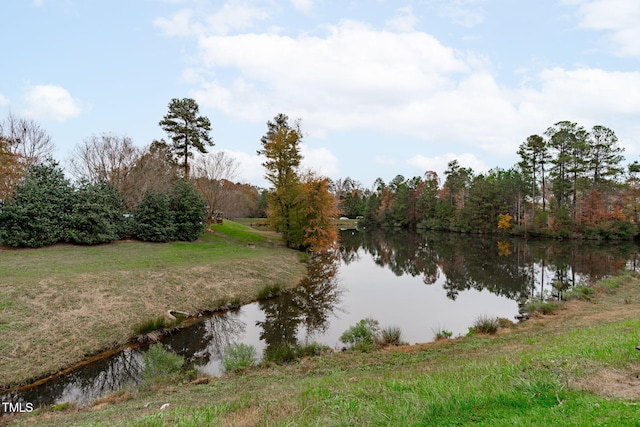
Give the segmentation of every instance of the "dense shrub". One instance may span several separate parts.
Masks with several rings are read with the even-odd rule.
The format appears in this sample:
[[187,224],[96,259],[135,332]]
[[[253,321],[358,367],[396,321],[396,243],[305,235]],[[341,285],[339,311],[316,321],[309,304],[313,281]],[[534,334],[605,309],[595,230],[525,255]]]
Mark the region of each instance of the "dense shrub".
[[122,196],[116,189],[108,184],[82,181],[75,187],[71,185],[56,162],[49,161],[45,164],[32,166],[23,180],[17,184],[11,198],[0,205],[0,244],[18,247],[40,247],[63,242],[92,245],[115,241],[127,234],[131,234],[144,241],[163,242],[176,240],[191,241],[196,240],[203,230],[206,217],[206,203],[190,182],[182,180],[175,183],[170,194],[148,193],[135,208],[131,218],[127,217]]
[[253,346],[241,343],[231,345],[225,349],[223,359],[224,372],[238,372],[255,365],[257,361],[257,356],[255,348]]
[[67,232],[67,240],[72,243],[92,245],[111,242],[120,239],[125,232],[124,201],[117,190],[113,187],[106,183],[92,183],[84,181],[80,183],[73,194]]
[[133,214],[132,233],[141,240],[155,242],[164,242],[177,240],[188,241],[196,240],[203,231],[206,218],[206,203],[190,182],[178,181],[174,186],[171,194],[153,193],[146,194],[140,203],[135,207]]
[[198,239],[203,230],[207,215],[207,204],[205,200],[191,183],[184,180],[180,180],[175,183],[170,199],[170,206],[173,216],[173,220],[175,228],[173,240],[190,241]]
[[356,325],[352,326],[343,333],[340,338],[340,341],[350,346],[352,349],[362,351],[368,351],[374,349],[377,341],[377,335],[379,331],[379,323],[376,319],[367,318],[359,321]]
[[134,209],[133,216],[132,233],[139,239],[144,241],[159,242],[167,242],[173,240],[176,235],[172,212],[170,208],[170,199],[168,195],[160,193],[147,193]]
[[64,240],[69,216],[72,192],[72,188],[57,163],[50,161],[44,164],[32,166],[23,180],[16,185],[12,198],[4,204],[0,213],[0,243],[17,247],[40,247],[54,244]]

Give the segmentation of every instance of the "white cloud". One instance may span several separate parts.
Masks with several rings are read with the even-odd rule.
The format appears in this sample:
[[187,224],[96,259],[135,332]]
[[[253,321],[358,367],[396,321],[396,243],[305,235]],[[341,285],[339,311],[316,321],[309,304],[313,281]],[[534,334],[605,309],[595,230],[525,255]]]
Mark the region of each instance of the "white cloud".
[[266,185],[266,182],[264,178],[265,172],[262,164],[265,160],[265,157],[255,154],[249,154],[245,152],[223,149],[223,151],[238,162],[240,166],[239,171],[239,180],[252,183],[255,183],[259,185]]
[[44,4],[44,0],[33,0],[33,5],[37,7],[42,7]]
[[4,95],[0,93],[0,106],[6,106],[10,104],[9,99],[4,96]]
[[313,0],[291,0],[293,7],[297,10],[301,12],[306,13],[310,12],[313,7]]
[[[202,107],[215,109],[227,115],[258,124],[280,112],[304,119],[305,128],[315,135],[324,135],[335,130],[363,130],[393,135],[401,141],[403,136],[425,141],[423,153],[442,153],[441,141],[461,145],[460,151],[489,155],[496,161],[512,161],[519,144],[530,134],[543,132],[547,127],[560,120],[574,120],[586,126],[600,124],[614,128],[618,134],[629,134],[630,130],[616,126],[616,116],[640,117],[640,98],[628,95],[640,92],[640,72],[612,72],[596,69],[548,69],[525,79],[522,87],[516,88],[501,86],[491,72],[493,67],[481,58],[449,48],[427,33],[415,31],[405,32],[377,29],[363,23],[346,20],[326,27],[324,34],[300,34],[296,36],[271,33],[251,33],[228,36],[215,35],[198,37],[201,64],[188,72],[200,86],[191,93]],[[214,74],[216,79],[202,77]]]
[[590,29],[605,31],[609,33],[609,38],[614,46],[616,54],[623,56],[640,56],[640,25],[637,24],[640,20],[640,2],[636,1],[620,0],[574,0],[570,3],[578,3],[578,14],[580,18],[580,27]]
[[238,77],[226,82],[218,80],[204,84],[199,92],[203,103],[231,115],[249,119],[249,114],[255,114],[252,121],[259,122],[279,111],[287,111],[289,115],[303,118],[310,126],[338,129],[378,126],[385,121],[383,117],[396,110],[429,97],[455,84],[451,76],[468,72],[468,65],[461,56],[426,33],[397,33],[376,30],[359,22],[343,21],[338,25],[327,27],[326,37],[301,35],[296,38],[273,34],[245,34],[228,37],[214,36],[200,38],[202,64],[206,69],[231,68],[236,70]]
[[300,152],[303,157],[302,169],[310,169],[320,175],[337,179],[339,171],[337,158],[330,150],[324,147],[314,148],[309,147],[308,144],[303,144],[299,147],[301,148]]
[[194,18],[194,12],[190,9],[183,9],[177,12],[169,18],[159,17],[154,20],[154,25],[161,29],[166,36],[196,36],[219,35],[226,35],[234,31],[246,30],[253,27],[255,22],[266,19],[269,15],[265,9],[260,8],[239,0],[233,0],[226,3],[215,13],[207,14],[201,18]]
[[485,0],[435,0],[439,5],[440,14],[448,18],[455,24],[465,27],[472,27],[481,23],[484,21],[484,11],[478,4],[483,3]]
[[170,36],[184,36],[195,35],[202,31],[200,25],[193,27],[194,24],[191,21],[193,11],[189,9],[184,9],[173,14],[170,18],[158,17],[153,21],[154,25],[162,30],[165,35]]
[[549,125],[564,119],[577,121],[586,126],[597,124],[608,126],[606,122],[614,122],[623,117],[632,118],[640,115],[640,98],[628,94],[640,93],[640,72],[610,72],[598,69],[588,69],[567,70],[560,68],[542,70],[538,77],[540,82],[540,89],[527,89],[517,95],[520,100],[519,111],[521,115],[532,116],[546,121]]
[[399,32],[410,32],[414,31],[418,23],[418,19],[413,13],[412,6],[407,6],[399,9],[395,17],[385,22],[385,26],[391,30]]
[[78,116],[83,112],[84,108],[82,103],[77,99],[73,98],[69,92],[63,87],[55,85],[34,85],[28,87],[23,98],[25,105],[24,114],[39,119],[48,119],[61,122]]
[[452,153],[447,153],[439,156],[428,157],[419,154],[409,158],[406,162],[407,164],[416,168],[423,174],[428,171],[433,171],[437,173],[440,180],[444,183],[444,173],[447,168],[448,163],[456,159],[461,167],[470,168],[477,174],[485,172],[489,170],[486,164],[471,153],[456,154]]

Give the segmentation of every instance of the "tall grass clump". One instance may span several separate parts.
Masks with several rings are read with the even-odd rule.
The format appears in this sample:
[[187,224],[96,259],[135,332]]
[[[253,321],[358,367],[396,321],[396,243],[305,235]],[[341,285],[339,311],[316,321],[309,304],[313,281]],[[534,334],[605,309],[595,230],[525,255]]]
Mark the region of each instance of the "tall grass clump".
[[306,342],[305,344],[295,343],[282,343],[272,347],[268,347],[265,351],[263,359],[266,362],[272,362],[278,364],[284,364],[296,361],[304,357],[313,357],[322,355],[327,353],[331,350],[328,346],[315,342]]
[[171,352],[166,351],[162,344],[158,343],[150,346],[148,350],[142,355],[144,364],[141,374],[142,384],[148,386],[165,381],[174,380],[181,371],[184,364],[184,357]]
[[340,338],[340,341],[347,345],[352,349],[364,352],[374,350],[377,340],[377,335],[380,329],[378,320],[367,318],[359,321],[356,325],[352,326],[343,333]]
[[499,324],[498,319],[486,316],[479,316],[474,322],[473,326],[473,330],[477,333],[490,334],[496,334],[499,328]]
[[238,343],[229,346],[225,349],[223,359],[223,367],[225,372],[238,372],[255,365],[257,361],[257,354],[255,349],[253,346],[242,343]]
[[435,340],[437,341],[451,338],[453,336],[453,332],[450,331],[445,329],[440,329],[435,331],[434,332]]
[[402,333],[400,328],[395,326],[389,326],[382,328],[379,334],[378,339],[379,344],[384,345],[382,346],[401,345],[402,343]]

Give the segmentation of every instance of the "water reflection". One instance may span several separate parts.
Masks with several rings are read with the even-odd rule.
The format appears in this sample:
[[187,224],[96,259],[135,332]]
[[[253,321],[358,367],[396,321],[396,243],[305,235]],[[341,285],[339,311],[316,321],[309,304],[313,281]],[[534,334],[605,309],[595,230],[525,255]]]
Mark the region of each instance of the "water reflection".
[[424,283],[429,285],[437,283],[440,278],[444,277],[443,287],[450,299],[455,300],[461,292],[472,289],[489,291],[494,294],[516,300],[522,297],[552,293],[558,296],[571,287],[583,282],[587,284],[606,276],[616,274],[628,265],[635,270],[638,247],[632,242],[607,242],[509,239],[433,232],[419,233],[408,233],[392,229],[361,232],[350,230],[341,232],[341,256],[346,265],[360,261],[363,254],[369,255],[376,264],[388,268],[397,275],[421,276]]
[[331,316],[335,314],[338,309],[342,292],[337,277],[339,266],[339,253],[333,250],[314,254],[311,258],[309,264],[309,273],[299,286],[292,291],[277,298],[260,302],[259,306],[265,316],[264,320],[255,323],[261,329],[260,338],[266,343],[265,355],[283,346],[290,347],[297,345],[301,333],[305,333],[307,337],[313,337],[326,332]]
[[[268,354],[283,345],[292,346],[305,340],[314,340],[334,348],[341,346],[339,336],[349,327],[365,317],[374,317],[383,326],[399,326],[408,343],[431,341],[437,330],[445,328],[455,335],[464,334],[477,316],[486,315],[513,318],[518,312],[518,302],[528,298],[551,297],[560,298],[565,291],[580,283],[589,283],[605,276],[615,274],[626,267],[637,268],[637,246],[632,242],[603,242],[502,239],[444,233],[410,233],[391,230],[356,231],[341,231],[339,249],[315,255],[310,260],[308,277],[294,290],[276,298],[245,306],[238,310],[206,318],[163,340],[166,348],[183,356],[197,371],[211,375],[220,375],[224,349],[237,342],[254,346],[258,352]],[[139,383],[145,348],[129,348],[112,357],[84,366],[73,372],[32,388],[0,395],[1,401],[30,402],[36,405],[74,401],[83,403],[126,385]]]

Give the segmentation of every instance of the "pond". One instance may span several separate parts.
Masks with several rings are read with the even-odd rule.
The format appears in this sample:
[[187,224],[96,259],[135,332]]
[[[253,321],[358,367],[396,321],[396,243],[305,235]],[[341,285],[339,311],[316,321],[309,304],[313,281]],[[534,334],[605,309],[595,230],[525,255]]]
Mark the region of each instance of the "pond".
[[[339,250],[315,255],[311,258],[308,277],[293,291],[277,297],[247,305],[236,310],[205,318],[162,340],[166,348],[183,356],[196,371],[216,376],[222,373],[221,364],[225,348],[234,343],[244,343],[254,346],[260,355],[272,351],[282,344],[318,342],[338,351],[344,347],[339,338],[344,331],[364,318],[374,318],[382,326],[397,326],[402,332],[402,340],[410,344],[433,341],[437,332],[445,330],[456,336],[465,335],[478,317],[500,317],[515,320],[523,301],[533,298],[560,298],[569,288],[629,269],[635,270],[638,262],[638,247],[632,242],[603,242],[505,239],[432,232],[419,233],[394,230],[341,230]],[[68,402],[85,403],[106,393],[140,381],[145,346],[130,346],[114,354],[32,387],[9,391],[0,397],[1,401],[30,402],[35,406]]]

